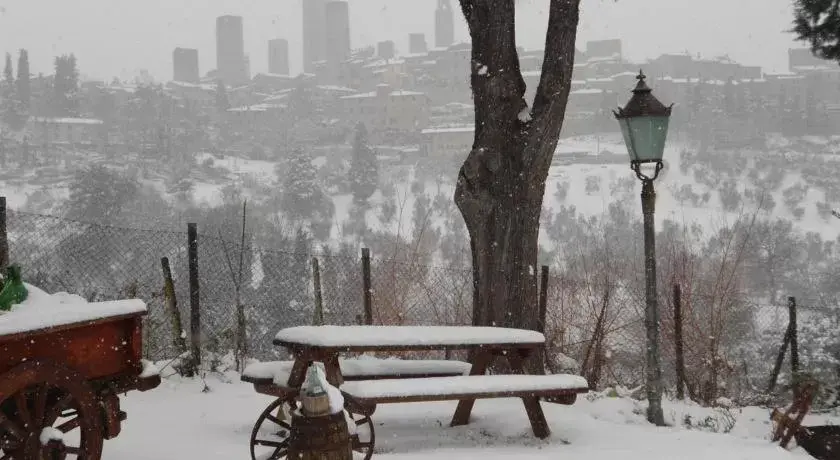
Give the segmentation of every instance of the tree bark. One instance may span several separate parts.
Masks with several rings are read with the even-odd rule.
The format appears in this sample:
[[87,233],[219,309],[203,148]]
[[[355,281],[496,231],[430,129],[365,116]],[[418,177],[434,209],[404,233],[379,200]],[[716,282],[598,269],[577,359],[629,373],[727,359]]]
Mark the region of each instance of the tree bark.
[[472,149],[460,170],[454,199],[464,219],[470,237],[473,268],[473,324],[538,329],[537,266],[539,220],[548,172],[563,122],[573,69],[580,0],[551,0],[542,75],[531,110],[524,99],[525,84],[520,72],[515,39],[515,0],[459,0],[473,41],[471,82],[475,111],[475,136]]

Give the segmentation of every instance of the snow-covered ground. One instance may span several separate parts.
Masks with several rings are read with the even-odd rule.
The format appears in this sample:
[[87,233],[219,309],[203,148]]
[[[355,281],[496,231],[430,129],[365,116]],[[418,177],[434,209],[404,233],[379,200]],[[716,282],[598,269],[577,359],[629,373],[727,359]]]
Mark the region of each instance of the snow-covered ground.
[[[644,423],[644,405],[627,398],[602,398],[591,401],[581,397],[574,406],[542,404],[553,434],[544,442],[534,438],[521,402],[515,399],[481,400],[476,403],[470,425],[454,428],[447,426],[457,402],[381,405],[374,415],[377,444],[375,459],[496,459],[516,457],[520,460],[530,459],[661,460],[761,460],[812,458],[799,448],[787,452],[768,441],[770,429],[767,410],[758,408],[732,409],[736,424],[728,435],[684,428],[686,414],[696,423],[716,414],[715,410],[682,404],[665,403],[666,418],[678,427],[657,428]],[[240,382],[237,373],[209,373],[204,380],[167,377],[157,389],[145,393],[133,392],[122,398],[128,417],[118,438],[106,442],[103,458],[113,460],[248,459],[248,441],[254,420],[272,399],[254,392],[251,385]],[[726,425],[725,417],[717,416],[718,424]]]

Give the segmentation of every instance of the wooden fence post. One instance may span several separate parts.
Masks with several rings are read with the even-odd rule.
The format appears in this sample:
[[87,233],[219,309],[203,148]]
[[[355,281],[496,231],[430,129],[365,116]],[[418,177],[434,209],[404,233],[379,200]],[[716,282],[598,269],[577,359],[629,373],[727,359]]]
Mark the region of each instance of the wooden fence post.
[[371,269],[370,252],[369,248],[362,248],[362,266],[363,296],[364,318],[364,325],[373,325],[372,291]]
[[5,270],[9,263],[9,249],[7,229],[7,207],[6,197],[0,197],[0,270]]
[[[791,343],[793,336],[795,324],[790,321],[795,321],[795,300],[793,297],[789,297],[788,301],[789,313],[789,323],[786,329],[781,346],[778,353],[774,367],[771,374],[766,393],[770,394],[774,391],[783,363],[786,352],[788,347]],[[796,363],[796,367],[798,367],[798,351],[797,349]],[[791,361],[791,367],[794,368],[793,355]]]
[[192,355],[193,365],[197,368],[201,363],[201,326],[200,303],[199,280],[198,255],[198,246],[197,223],[188,223],[188,252],[189,268],[190,302],[190,319],[191,341]]
[[791,377],[793,385],[794,398],[799,397],[799,363],[798,344],[797,321],[797,306],[795,297],[792,296],[788,297],[789,321],[790,351]]
[[319,261],[318,261],[317,257],[313,257],[312,260],[313,287],[314,291],[314,306],[313,325],[324,325],[324,317],[322,296]]
[[544,334],[546,330],[547,304],[547,295],[549,276],[549,268],[546,264],[541,267],[541,273],[539,289],[539,316],[538,331]]
[[173,336],[173,343],[176,347],[178,353],[181,355],[187,351],[186,340],[186,332],[183,328],[181,317],[177,305],[177,299],[169,259],[163,256],[161,263],[164,280],[164,299],[166,306],[169,311]]
[[686,384],[684,355],[683,328],[683,323],[681,303],[681,286],[678,284],[674,284],[673,289],[674,315],[674,327],[675,349],[677,396],[678,400],[683,400],[685,396],[684,392]]

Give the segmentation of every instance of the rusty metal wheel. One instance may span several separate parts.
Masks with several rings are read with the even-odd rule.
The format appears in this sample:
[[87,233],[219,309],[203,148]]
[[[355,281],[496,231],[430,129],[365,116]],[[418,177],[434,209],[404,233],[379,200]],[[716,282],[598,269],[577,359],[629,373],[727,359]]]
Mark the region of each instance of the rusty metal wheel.
[[374,426],[371,417],[367,415],[356,414],[350,413],[351,418],[355,424],[351,428],[351,441],[353,451],[359,454],[356,458],[363,456],[363,460],[370,460],[374,452],[375,438]]
[[291,409],[296,407],[294,400],[278,398],[269,405],[260,415],[253,428],[250,441],[250,451],[252,460],[278,460],[286,457],[289,445],[289,439],[291,430],[290,417]]
[[96,398],[86,381],[81,375],[63,366],[44,361],[32,361],[20,365],[0,376],[0,460],[101,460],[103,441]]

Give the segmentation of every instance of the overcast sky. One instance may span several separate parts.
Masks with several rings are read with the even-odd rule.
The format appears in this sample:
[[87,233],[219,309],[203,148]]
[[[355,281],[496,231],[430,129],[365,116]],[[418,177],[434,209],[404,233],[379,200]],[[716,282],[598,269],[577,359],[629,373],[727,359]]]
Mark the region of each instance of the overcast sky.
[[[175,46],[199,48],[201,75],[215,67],[215,17],[226,13],[244,16],[246,51],[250,56],[252,73],[267,70],[267,41],[272,38],[289,39],[292,71],[301,69],[301,0],[0,0],[0,51],[13,52],[22,47],[29,50],[33,72],[50,73],[54,55],[72,52],[76,54],[82,74],[101,79],[114,77],[132,78],[139,69],[147,69],[157,80],[166,81],[172,78],[171,55]],[[786,71],[788,47],[800,47],[788,32],[792,16],[791,0],[583,0],[578,46],[583,49],[586,40],[622,38],[625,57],[638,62],[665,52],[689,51],[709,58],[725,54],[745,64],[763,66],[766,71]],[[406,51],[408,32],[425,32],[428,44],[433,45],[433,14],[437,0],[350,0],[352,47],[364,46],[388,39],[395,40],[399,50]],[[548,0],[518,0],[518,43],[528,49],[542,48]],[[457,15],[456,40],[468,39],[456,0],[452,0]]]

